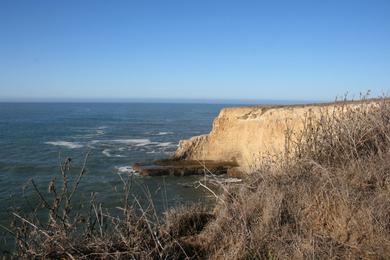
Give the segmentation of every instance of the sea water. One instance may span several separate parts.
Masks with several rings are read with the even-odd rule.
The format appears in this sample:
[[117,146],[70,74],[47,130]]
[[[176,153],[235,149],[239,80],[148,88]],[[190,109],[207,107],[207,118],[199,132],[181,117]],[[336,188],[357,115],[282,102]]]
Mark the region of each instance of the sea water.
[[[0,224],[7,227],[11,221],[10,212],[15,210],[30,211],[39,199],[30,184],[32,178],[44,194],[47,190],[47,184],[54,178],[60,182],[59,165],[65,158],[71,158],[72,169],[69,174],[69,180],[77,176],[87,152],[86,174],[81,181],[76,202],[84,201],[88,202],[92,193],[96,193],[96,198],[104,207],[111,208],[121,206],[122,192],[122,179],[132,174],[133,184],[131,190],[132,196],[142,196],[149,194],[157,210],[161,212],[171,207],[190,202],[209,202],[214,199],[209,192],[201,188],[196,188],[196,183],[201,177],[197,176],[187,177],[146,177],[136,176],[131,167],[132,163],[167,158],[176,150],[179,140],[206,133],[211,130],[213,120],[222,108],[229,105],[195,104],[99,103],[0,103]],[[9,245],[12,238],[4,230],[0,230],[0,245]]]

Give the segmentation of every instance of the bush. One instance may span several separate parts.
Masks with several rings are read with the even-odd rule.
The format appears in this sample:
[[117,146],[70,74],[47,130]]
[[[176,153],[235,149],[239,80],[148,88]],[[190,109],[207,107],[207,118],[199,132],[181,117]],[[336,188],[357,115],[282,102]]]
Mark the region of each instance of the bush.
[[222,201],[215,209],[216,219],[203,232],[203,236],[208,243],[209,258],[239,259],[252,258],[269,259],[286,259],[373,258],[390,258],[390,106],[388,99],[383,99],[376,103],[362,102],[353,107],[340,104],[331,111],[323,111],[320,116],[307,115],[304,130],[289,139],[292,156],[272,165],[262,165],[261,169],[247,178],[246,184],[237,189],[229,190],[223,194]]

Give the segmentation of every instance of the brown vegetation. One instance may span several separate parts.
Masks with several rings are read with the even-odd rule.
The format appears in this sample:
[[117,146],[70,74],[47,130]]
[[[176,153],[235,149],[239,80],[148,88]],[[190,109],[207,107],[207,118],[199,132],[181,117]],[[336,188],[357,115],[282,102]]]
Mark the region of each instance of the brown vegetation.
[[243,258],[275,258],[279,259],[294,258],[386,258],[390,256],[390,104],[386,99],[374,106],[363,103],[356,108],[336,107],[334,113],[323,113],[320,118],[307,115],[304,131],[297,136],[288,139],[290,149],[284,158],[276,164],[264,165],[257,173],[250,176],[246,184],[236,191],[224,194],[222,199],[225,203],[220,203],[215,210],[216,220],[208,225],[204,233],[210,241],[220,241],[216,244],[206,243],[211,257],[232,259]]
[[[280,160],[263,164],[257,172],[248,176],[243,184],[231,187],[223,186],[221,195],[217,195],[218,201],[212,214],[198,206],[186,207],[168,211],[162,220],[157,217],[152,205],[146,208],[128,206],[129,189],[125,190],[125,203],[120,216],[112,217],[91,200],[91,213],[86,220],[77,215],[70,217],[68,207],[73,189],[62,188],[64,192],[56,192],[55,187],[50,186],[55,199],[50,203],[42,197],[42,203],[49,211],[49,222],[43,226],[35,220],[16,214],[15,232],[18,238],[19,256],[31,257],[102,258],[173,259],[196,258],[227,259],[304,259],[353,258],[385,259],[390,257],[390,104],[386,98],[373,105],[362,102],[355,108],[338,106],[335,113],[324,112],[320,117],[306,116],[304,130],[294,137],[286,133],[286,153]],[[66,184],[66,170],[62,172]]]

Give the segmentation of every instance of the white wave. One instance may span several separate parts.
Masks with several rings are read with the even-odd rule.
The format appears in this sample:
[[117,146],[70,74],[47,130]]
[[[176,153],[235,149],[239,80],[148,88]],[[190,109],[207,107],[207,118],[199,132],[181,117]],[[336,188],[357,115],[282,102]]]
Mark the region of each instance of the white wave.
[[112,157],[110,153],[110,150],[108,149],[106,149],[102,151],[102,155],[103,154],[108,157]]
[[112,140],[93,140],[89,142],[92,144],[99,144],[97,143],[106,144],[122,144],[129,145],[142,146],[152,144],[154,143],[149,140],[150,139],[116,139]]
[[169,142],[160,142],[162,143],[158,143],[157,146],[160,147],[169,147],[173,145],[173,143]]
[[140,143],[133,145],[137,147],[142,147],[147,146],[159,144],[156,142],[146,142],[144,143]]
[[103,154],[108,157],[115,157],[119,158],[120,157],[125,157],[122,155],[114,155],[109,152],[112,150],[108,149],[104,149],[102,152],[102,154]]
[[154,150],[150,151],[147,151],[146,154],[153,154],[158,153],[158,151]]
[[156,133],[156,135],[171,135],[175,133],[173,132],[160,132]]
[[93,144],[89,143],[87,143],[86,146],[91,149],[96,149],[96,148]]
[[84,146],[81,144],[76,142],[60,141],[52,141],[50,142],[46,142],[44,143],[56,146],[62,146],[67,148],[72,149],[82,148]]
[[132,145],[146,145],[152,143],[149,139],[117,139],[108,141],[109,142],[125,144]]
[[105,131],[101,130],[96,130],[96,135],[101,135],[105,134]]
[[175,134],[173,133],[175,132],[168,132],[170,131],[164,132],[156,132],[148,131],[150,132],[145,132],[145,134],[155,136],[171,135]]
[[131,166],[119,166],[121,167],[116,167],[118,173],[136,174],[138,173],[135,171],[134,170]]

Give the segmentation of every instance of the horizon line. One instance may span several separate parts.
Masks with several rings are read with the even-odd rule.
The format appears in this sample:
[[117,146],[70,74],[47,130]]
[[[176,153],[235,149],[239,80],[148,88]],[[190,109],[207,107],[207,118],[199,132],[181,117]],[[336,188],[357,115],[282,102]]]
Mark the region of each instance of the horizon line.
[[0,103],[174,103],[197,104],[279,104],[281,103],[285,104],[287,103],[294,104],[305,103],[330,102],[333,100],[320,100],[292,99],[262,99],[238,98],[236,99],[228,98],[161,98],[0,98]]

